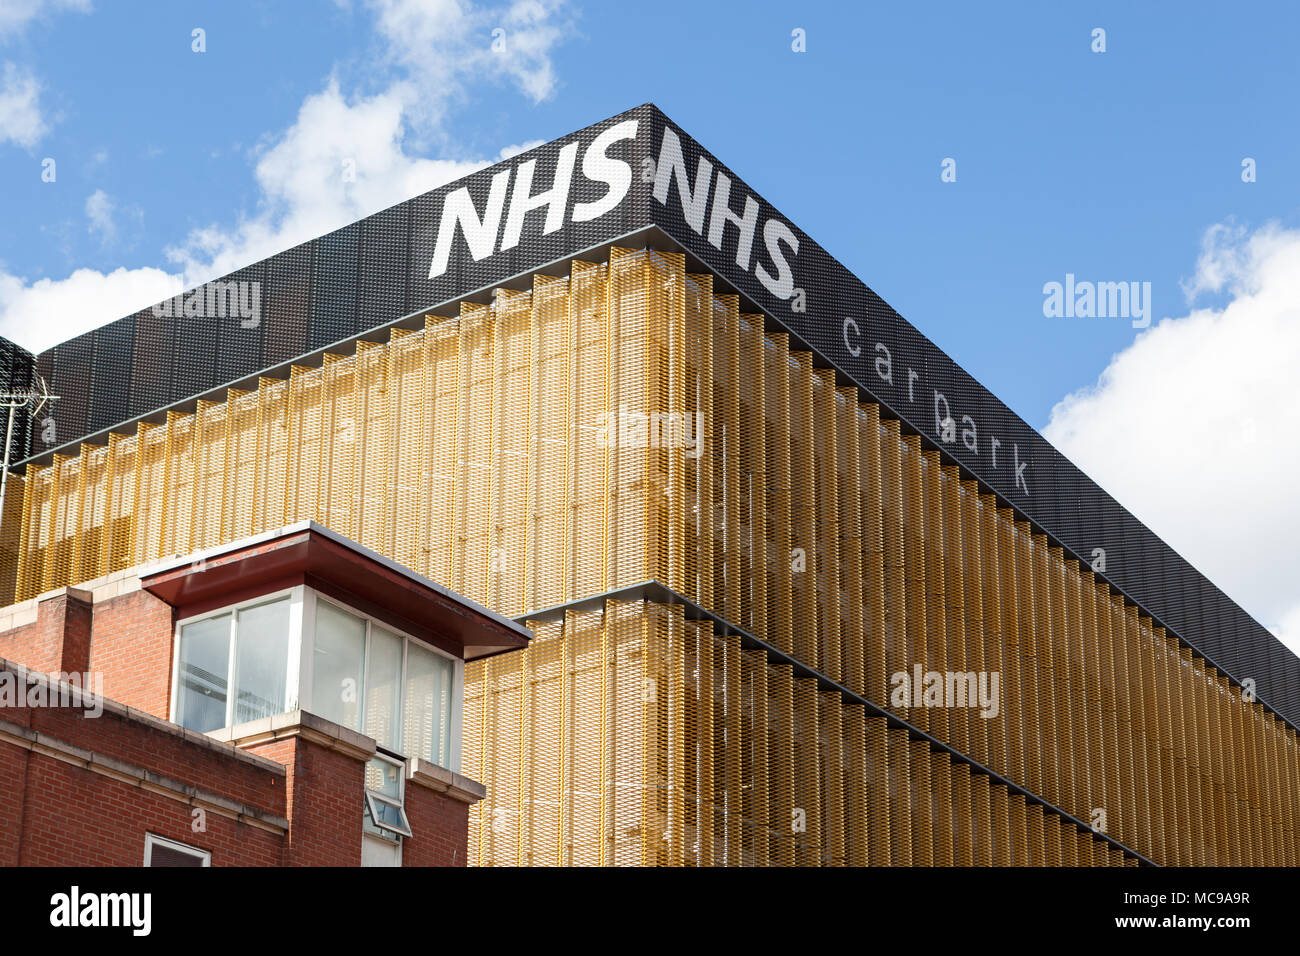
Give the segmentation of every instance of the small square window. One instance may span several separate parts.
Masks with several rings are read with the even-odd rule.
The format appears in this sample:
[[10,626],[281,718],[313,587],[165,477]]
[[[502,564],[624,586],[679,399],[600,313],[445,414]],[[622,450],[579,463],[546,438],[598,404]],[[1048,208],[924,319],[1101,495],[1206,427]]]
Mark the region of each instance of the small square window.
[[404,807],[404,763],[380,753],[371,759],[366,768],[366,830],[391,839],[402,836],[411,837],[412,833]]
[[146,834],[144,867],[210,867],[210,852],[152,834]]

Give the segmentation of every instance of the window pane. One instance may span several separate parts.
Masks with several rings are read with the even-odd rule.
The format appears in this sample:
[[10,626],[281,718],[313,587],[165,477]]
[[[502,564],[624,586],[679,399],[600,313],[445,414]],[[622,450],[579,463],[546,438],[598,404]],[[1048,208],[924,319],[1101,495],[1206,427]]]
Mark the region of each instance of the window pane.
[[150,847],[150,867],[190,867],[203,868],[205,861],[204,855],[198,851],[187,852],[169,845],[156,842]]
[[394,750],[400,749],[398,735],[403,639],[372,623],[370,641],[369,672],[367,676],[364,733],[375,739],[379,746]]
[[312,691],[312,710],[319,716],[355,730],[360,730],[360,708],[358,703],[362,692],[364,672],[365,621],[345,612],[322,600],[316,603]]
[[234,723],[241,723],[283,713],[285,709],[286,682],[289,648],[289,624],[290,600],[286,598],[239,611],[236,632],[236,699]]
[[449,761],[449,716],[451,693],[452,664],[450,660],[424,648],[412,641],[408,643],[406,687],[404,706],[404,731],[403,752],[409,757],[421,757],[446,768]]
[[219,729],[226,725],[226,714],[231,616],[226,614],[184,625],[181,630],[180,651],[180,687],[178,705],[178,722],[184,727],[201,732]]
[[402,795],[400,775],[403,767],[379,757],[374,757],[367,764],[365,774],[366,789],[378,792],[394,800],[400,800]]

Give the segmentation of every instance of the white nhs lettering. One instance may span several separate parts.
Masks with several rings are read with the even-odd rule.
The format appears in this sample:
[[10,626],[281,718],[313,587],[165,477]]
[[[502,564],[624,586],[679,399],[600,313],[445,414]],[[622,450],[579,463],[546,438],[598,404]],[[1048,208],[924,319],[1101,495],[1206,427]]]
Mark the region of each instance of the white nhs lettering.
[[[480,217],[466,186],[453,190],[444,200],[429,277],[436,278],[447,270],[454,236],[458,226],[475,261],[481,261],[498,251],[497,241],[513,168],[507,168],[493,175],[484,214]],[[537,160],[531,159],[519,164],[499,250],[505,251],[519,244],[526,213],[535,209],[547,208],[542,236],[562,228],[579,147],[575,141],[560,148],[554,178],[549,189],[534,194],[533,181]],[[575,223],[592,220],[616,208],[626,197],[632,181],[631,167],[626,162],[610,158],[606,152],[613,143],[636,137],[638,120],[628,120],[610,127],[595,138],[588,147],[582,160],[582,173],[587,179],[608,185],[607,193],[598,200],[574,204],[571,218]]]
[[[743,212],[736,212],[731,203],[731,178],[718,172],[709,217],[707,240],[716,249],[721,250],[724,231],[729,224],[737,230],[736,265],[747,272],[753,271],[759,282],[776,298],[787,301],[795,293],[794,276],[782,246],[787,246],[793,256],[798,254],[799,241],[789,226],[778,218],[768,219],[763,226],[764,247],[776,271],[775,277],[760,263],[752,264],[752,249],[758,222],[759,206],[752,194],[744,193]],[[713,180],[713,165],[702,155],[698,161],[693,187],[690,181],[679,136],[666,126],[656,166],[653,197],[661,204],[667,204],[671,179],[676,178],[678,199],[686,222],[695,233],[704,235],[705,210]]]
[[[668,204],[672,181],[676,178],[676,194],[687,225],[719,251],[729,227],[736,233],[736,266],[754,275],[767,291],[780,300],[790,300],[798,290],[788,256],[798,255],[799,241],[789,225],[775,216],[761,223],[762,245],[772,269],[754,255],[755,241],[760,230],[760,203],[744,189],[733,190],[734,181],[701,155],[693,179],[687,169],[680,138],[673,129],[665,127],[657,161],[653,161],[654,179],[652,194],[660,204]],[[433,280],[446,272],[458,228],[475,262],[519,245],[527,213],[545,208],[545,219],[540,235],[548,235],[563,227],[581,144],[574,142],[560,148],[554,176],[548,187],[535,192],[536,158],[496,172],[490,182],[486,203],[481,216],[466,186],[451,191],[444,200],[428,277]],[[616,143],[637,137],[638,120],[625,120],[600,133],[587,147],[581,161],[581,174],[592,182],[606,184],[607,190],[600,199],[574,204],[570,217],[572,223],[593,220],[617,208],[628,196],[633,178],[630,163],[609,157],[608,150]]]

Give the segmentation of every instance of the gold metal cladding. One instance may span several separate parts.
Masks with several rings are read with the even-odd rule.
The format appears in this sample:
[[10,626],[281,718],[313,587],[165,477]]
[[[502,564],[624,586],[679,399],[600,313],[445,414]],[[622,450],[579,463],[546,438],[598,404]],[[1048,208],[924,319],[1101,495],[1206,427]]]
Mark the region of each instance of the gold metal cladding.
[[[1013,513],[803,353],[673,253],[614,248],[605,262],[572,262],[567,275],[536,276],[530,288],[506,290],[322,362],[109,437],[16,477],[0,530],[0,580],[15,600],[311,518],[499,612],[518,617],[654,579],[1158,864],[1299,864],[1300,750],[1294,732]],[[470,860],[483,865],[694,865],[1133,864],[1112,845],[835,695],[674,608],[635,600],[539,622],[531,648],[467,667],[464,770],[487,785],[489,797],[471,810]],[[919,693],[897,697],[898,678],[919,672],[997,674],[997,709],[928,705]]]

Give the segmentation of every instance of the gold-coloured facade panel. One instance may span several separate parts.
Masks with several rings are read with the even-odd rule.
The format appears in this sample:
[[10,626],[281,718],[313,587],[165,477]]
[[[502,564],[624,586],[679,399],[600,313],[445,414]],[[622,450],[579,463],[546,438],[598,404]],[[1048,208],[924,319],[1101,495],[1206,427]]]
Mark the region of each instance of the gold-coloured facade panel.
[[[548,276],[371,343],[227,396],[33,468],[10,489],[4,529],[16,599],[311,518],[499,612],[516,617],[655,580],[847,690],[845,696],[668,607],[632,601],[542,624],[530,650],[469,667],[465,766],[490,792],[473,814],[475,859],[485,863],[702,865],[1113,862],[1114,846],[1081,833],[1058,809],[1160,864],[1299,864],[1300,762],[1295,732],[1164,632],[922,442],[749,313],[676,254],[614,248],[605,262],[572,262],[568,276]],[[890,712],[1035,796],[1030,800],[865,709],[862,700]]]

